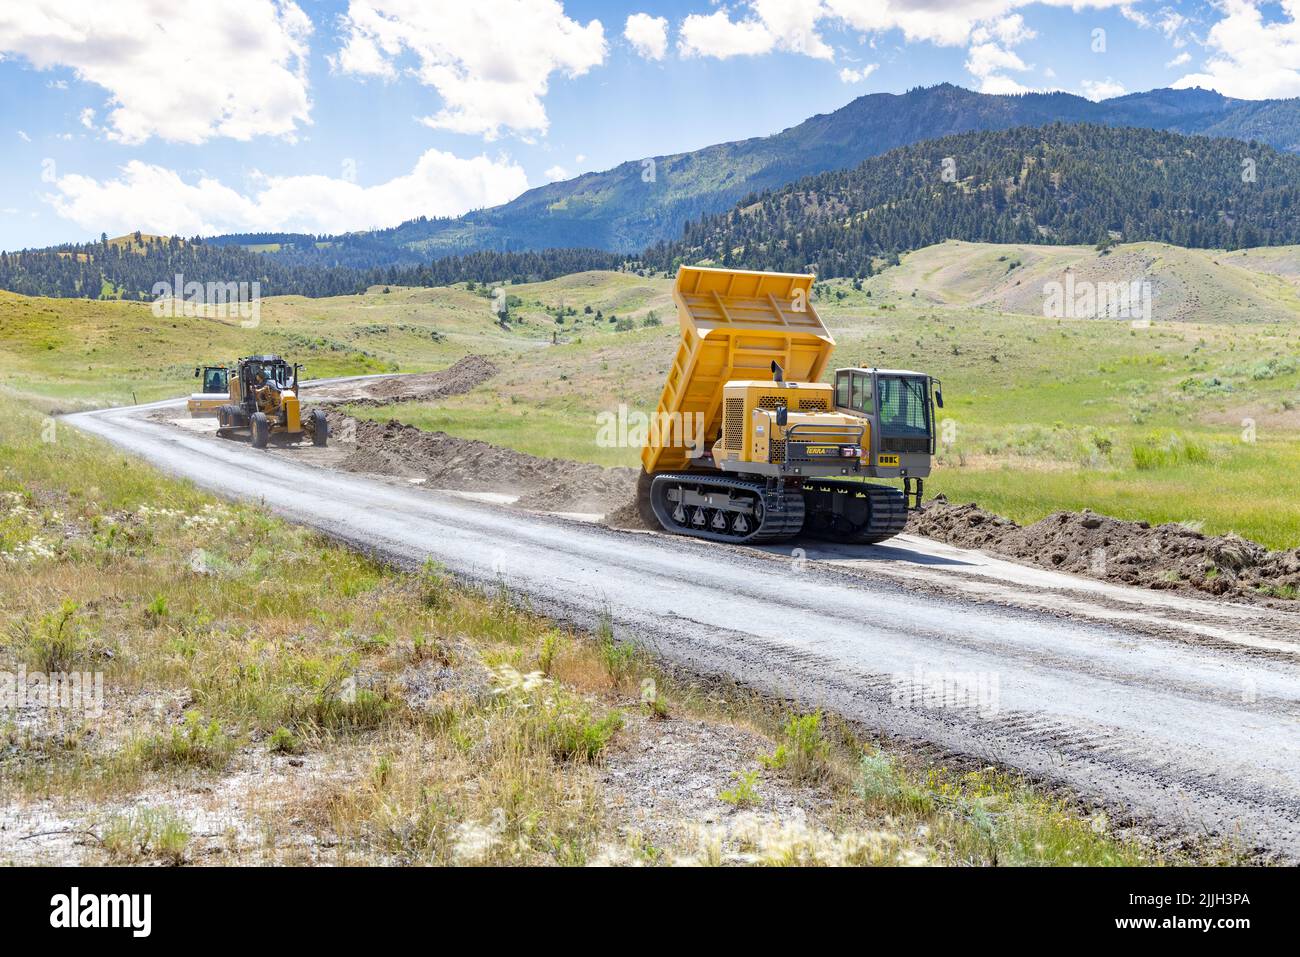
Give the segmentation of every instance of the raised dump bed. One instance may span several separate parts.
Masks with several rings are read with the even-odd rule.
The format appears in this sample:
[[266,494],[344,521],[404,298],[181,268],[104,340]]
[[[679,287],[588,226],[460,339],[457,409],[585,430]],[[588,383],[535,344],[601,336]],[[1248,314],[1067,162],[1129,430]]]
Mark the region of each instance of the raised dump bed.
[[819,382],[835,344],[812,304],[812,275],[681,266],[673,290],[682,335],[657,408],[655,423],[641,456],[646,473],[688,469],[693,452],[693,442],[710,443],[720,434],[724,385],[733,380],[771,381],[771,362],[780,364],[788,381]]

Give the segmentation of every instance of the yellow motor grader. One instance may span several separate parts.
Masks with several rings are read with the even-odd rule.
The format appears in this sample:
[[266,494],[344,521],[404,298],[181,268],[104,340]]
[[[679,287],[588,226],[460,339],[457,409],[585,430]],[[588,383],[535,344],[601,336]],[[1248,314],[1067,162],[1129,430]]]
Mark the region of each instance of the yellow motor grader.
[[[767,543],[787,540],[801,533],[847,543],[877,543],[900,533],[910,505],[919,506],[935,448],[934,406],[943,407],[941,384],[927,374],[905,370],[848,367],[835,370],[832,385],[821,381],[835,342],[811,303],[814,276],[681,266],[673,290],[682,334],[642,455],[643,468],[638,483],[638,510],[646,525],[693,537],[736,543]],[[900,488],[866,479],[900,480]]]
[[254,448],[266,448],[273,436],[281,436],[290,441],[297,441],[309,437],[317,447],[327,445],[328,427],[325,413],[317,408],[304,418],[298,397],[300,365],[291,365],[277,355],[259,355],[239,359],[229,378],[229,401],[218,409],[218,435],[226,437],[247,432]]

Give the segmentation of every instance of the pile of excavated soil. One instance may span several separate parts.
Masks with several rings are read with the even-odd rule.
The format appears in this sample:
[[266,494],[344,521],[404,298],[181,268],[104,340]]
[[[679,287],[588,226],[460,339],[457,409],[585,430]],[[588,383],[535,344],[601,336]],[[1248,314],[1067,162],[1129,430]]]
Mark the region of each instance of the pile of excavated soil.
[[535,510],[596,513],[603,514],[627,501],[634,491],[638,471],[628,468],[606,468],[593,464],[533,456],[480,441],[460,438],[441,432],[427,432],[394,420],[383,423],[359,420],[332,410],[329,414],[331,433],[341,442],[355,442],[356,448],[339,463],[347,471],[424,479],[427,487],[518,495],[518,505]]
[[403,375],[324,386],[311,391],[308,396],[313,402],[327,403],[349,403],[365,406],[375,406],[410,400],[435,400],[468,392],[494,376],[499,371],[494,363],[482,356],[469,354],[446,369],[435,372]]
[[642,521],[635,496],[635,476],[631,498],[605,514],[604,523],[612,528],[628,530],[639,530],[646,529],[647,525]]
[[1091,512],[1057,512],[1025,528],[972,504],[951,505],[940,495],[911,515],[906,531],[962,547],[981,549],[1038,566],[1126,584],[1159,589],[1193,589],[1221,596],[1253,596],[1300,588],[1300,550],[1273,551],[1233,534],[1208,536],[1185,525],[1171,523],[1153,527],[1149,523],[1120,520]]

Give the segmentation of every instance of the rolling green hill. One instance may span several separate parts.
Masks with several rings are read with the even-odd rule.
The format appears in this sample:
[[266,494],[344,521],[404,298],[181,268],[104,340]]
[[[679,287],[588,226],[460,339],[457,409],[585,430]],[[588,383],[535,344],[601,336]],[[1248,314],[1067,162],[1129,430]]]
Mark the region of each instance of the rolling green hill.
[[1042,316],[1047,284],[1064,282],[1071,273],[1076,283],[1150,282],[1154,322],[1294,323],[1300,315],[1300,246],[1287,246],[1245,249],[1234,251],[1188,249],[1161,243],[1138,243],[1116,246],[1103,255],[1092,246],[1013,245],[948,241],[902,255],[899,265],[885,269],[862,285],[874,304],[916,308],[933,307],[960,310],[972,318],[1002,313]]

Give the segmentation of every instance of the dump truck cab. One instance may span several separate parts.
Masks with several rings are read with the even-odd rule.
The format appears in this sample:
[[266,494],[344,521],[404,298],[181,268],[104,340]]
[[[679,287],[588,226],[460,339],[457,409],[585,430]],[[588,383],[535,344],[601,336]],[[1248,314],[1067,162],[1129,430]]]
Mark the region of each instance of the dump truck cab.
[[834,372],[834,409],[865,421],[867,440],[864,444],[864,473],[872,477],[902,480],[907,494],[919,504],[924,479],[929,476],[936,445],[936,406],[942,408],[942,384],[930,375],[909,370],[866,368],[840,368]]

